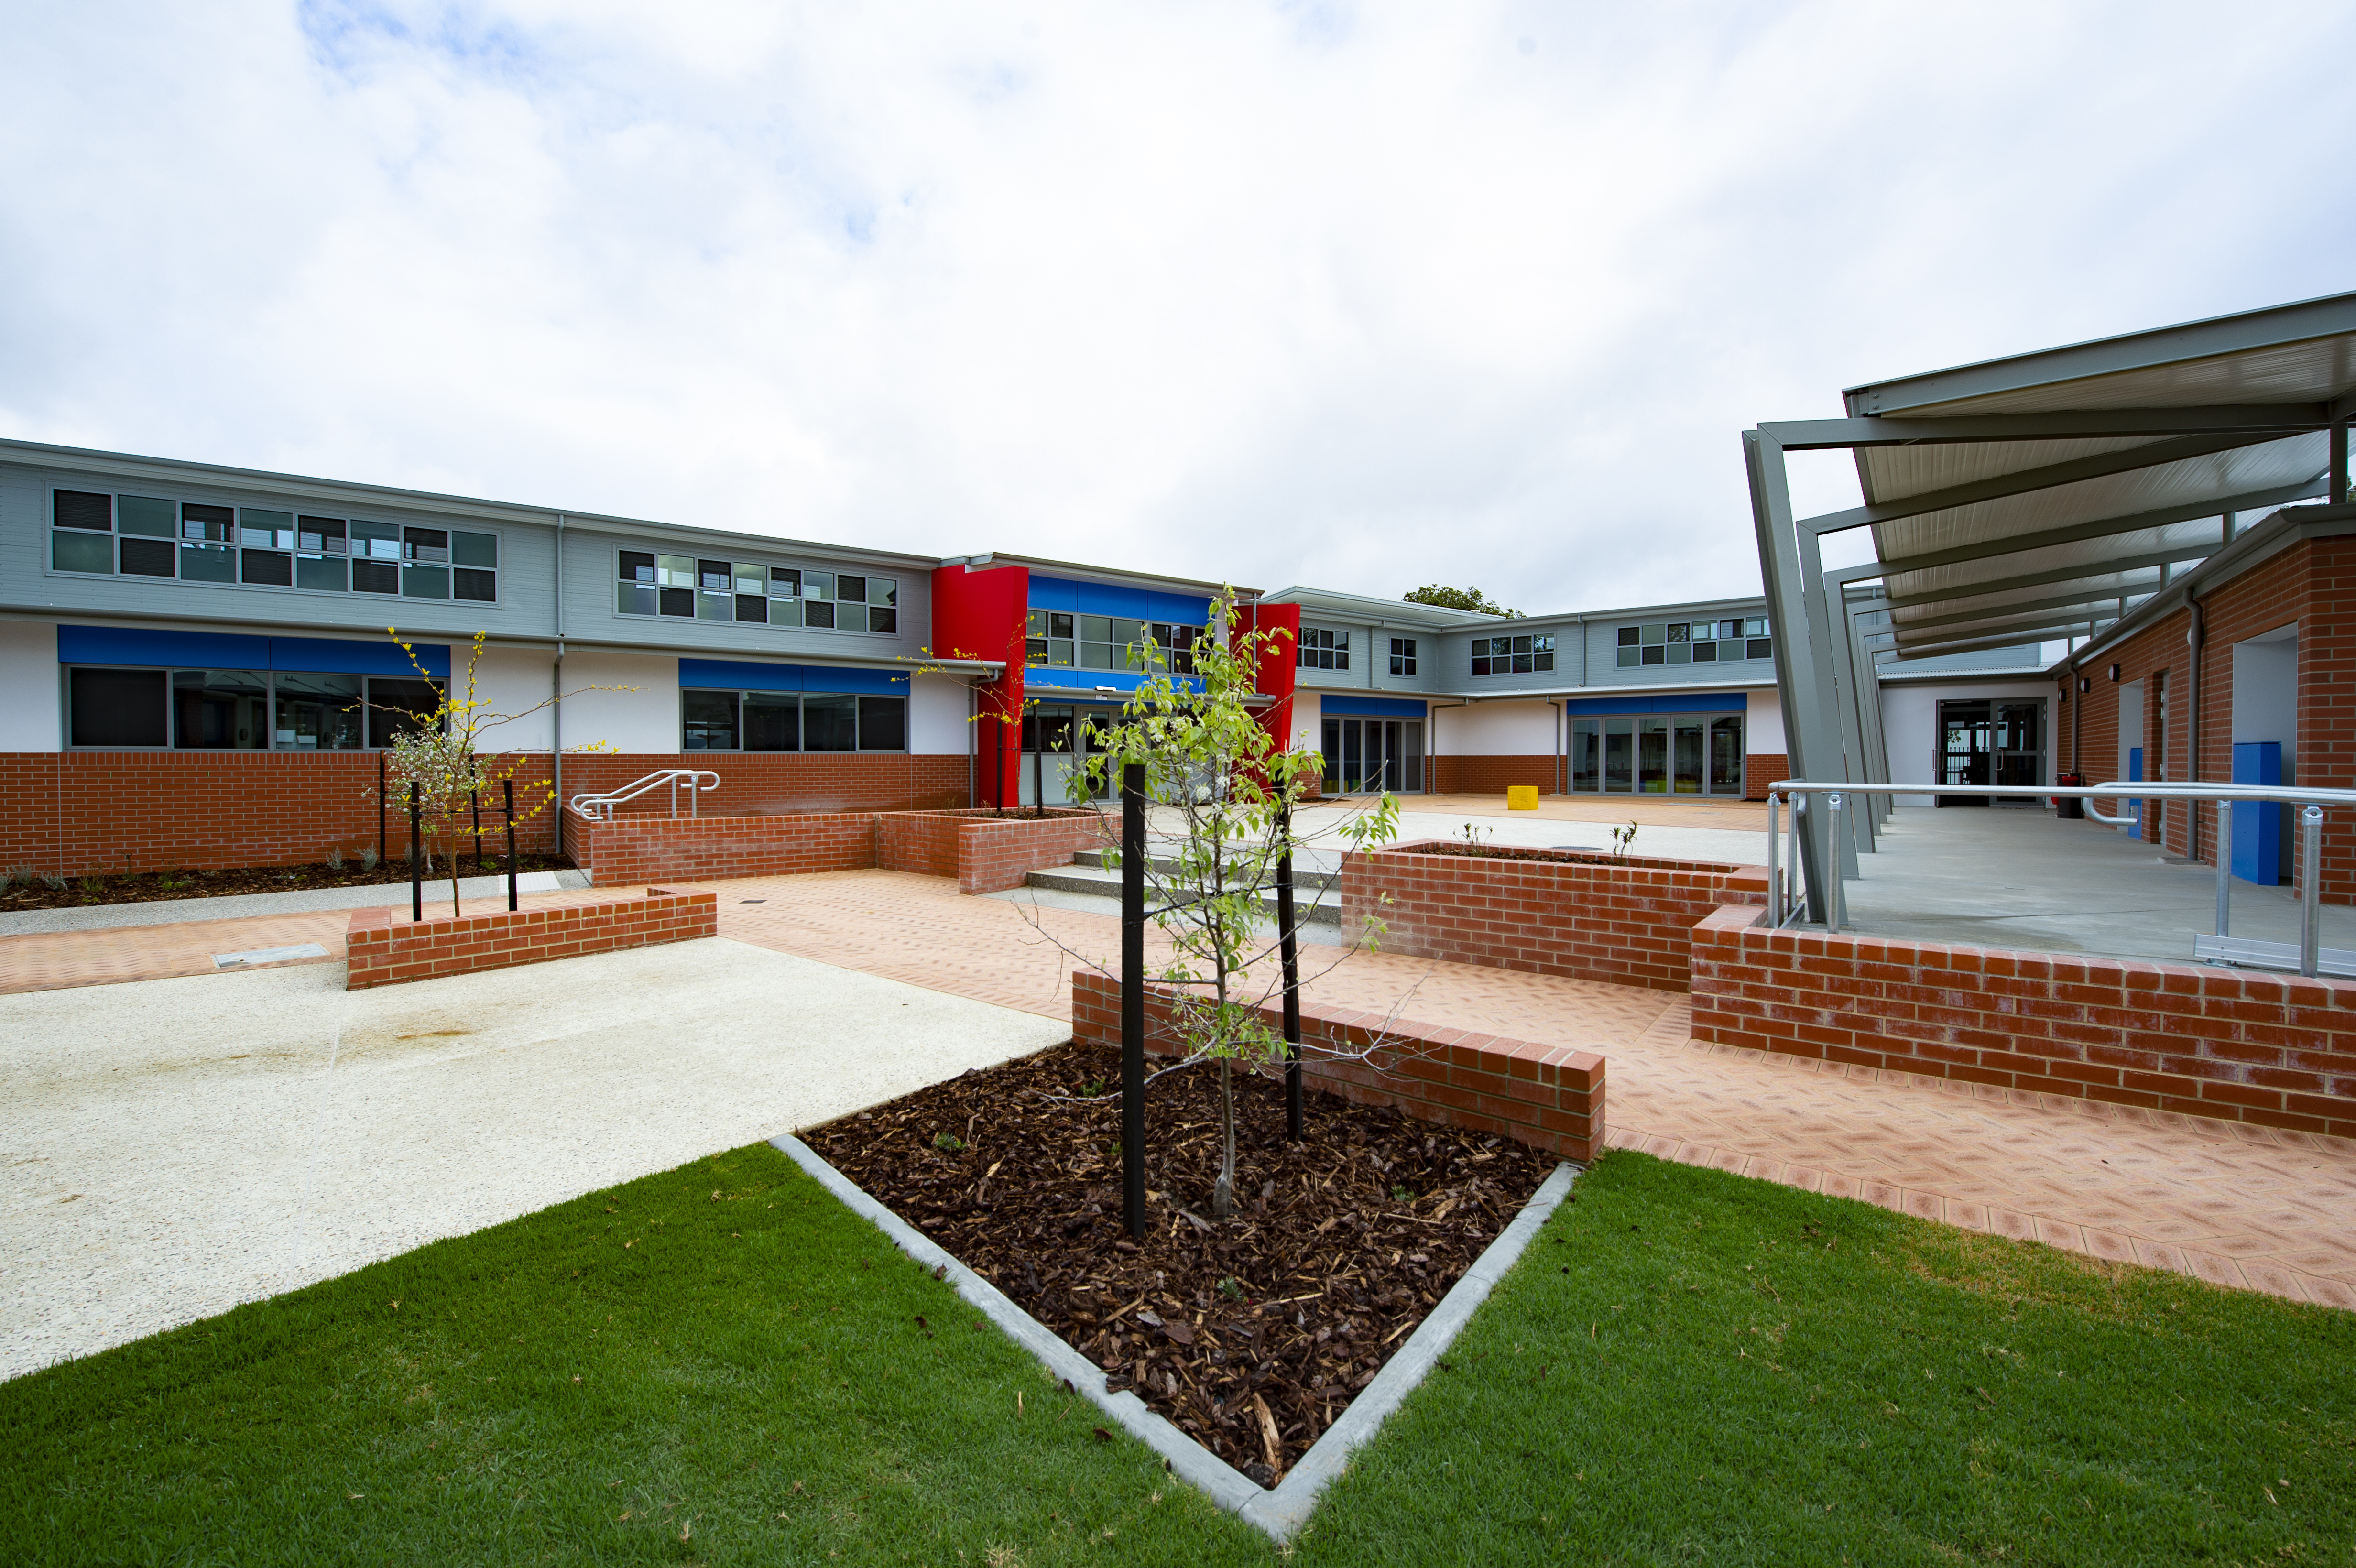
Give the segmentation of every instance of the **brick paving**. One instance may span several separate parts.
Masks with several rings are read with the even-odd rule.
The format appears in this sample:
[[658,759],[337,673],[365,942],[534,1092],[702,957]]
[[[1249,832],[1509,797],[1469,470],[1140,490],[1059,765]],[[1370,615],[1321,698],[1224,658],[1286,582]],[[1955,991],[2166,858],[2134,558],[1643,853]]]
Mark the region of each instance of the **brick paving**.
[[[1318,1002],[1596,1051],[1607,1057],[1607,1143],[1885,1206],[1978,1231],[2043,1242],[2097,1258],[2170,1268],[2224,1284],[2356,1310],[2356,1142],[1779,1056],[1694,1041],[1684,995],[1376,954],[1354,955],[1333,969],[1333,950],[1304,948],[1305,991]],[[723,936],[1066,1019],[1074,957],[1102,966],[1118,958],[1118,923],[1098,914],[958,896],[945,880],[904,873],[850,872],[716,884]],[[1149,931],[1149,965],[1168,953]]]
[[[1595,1051],[1608,1058],[1607,1141],[1683,1161],[1865,1200],[1978,1231],[2044,1242],[2093,1257],[2176,1269],[2215,1282],[2356,1310],[2356,1142],[1696,1043],[1684,995],[1402,957],[1304,948],[1305,989],[1317,1003]],[[723,937],[1047,1017],[1068,1020],[1074,963],[1108,967],[1118,955],[1119,923],[1098,914],[960,895],[948,880],[884,870],[699,883],[718,894]],[[340,960],[348,911],[0,939],[0,993],[212,971],[211,954],[316,941]],[[611,891],[531,895],[534,902],[610,896]],[[1149,964],[1165,961],[1168,948],[1149,932]],[[504,901],[467,901],[468,913]]]

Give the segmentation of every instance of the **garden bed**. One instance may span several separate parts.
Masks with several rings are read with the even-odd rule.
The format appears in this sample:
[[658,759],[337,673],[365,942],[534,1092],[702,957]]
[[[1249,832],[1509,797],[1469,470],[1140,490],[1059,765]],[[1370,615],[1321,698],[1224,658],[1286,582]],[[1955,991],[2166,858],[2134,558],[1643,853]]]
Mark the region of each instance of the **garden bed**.
[[[64,879],[63,888],[52,888],[38,879],[27,887],[15,868],[0,866],[10,879],[0,891],[0,912],[349,887],[406,884],[411,879],[406,860],[399,854],[371,869],[362,870],[356,857],[337,869],[321,862],[302,865],[203,870],[180,869]],[[516,859],[519,872],[573,869],[569,858],[520,852]],[[473,856],[461,857],[460,876],[504,875],[504,858],[494,854],[477,869]],[[448,882],[445,860],[426,880]]]
[[1392,1110],[1308,1093],[1302,1142],[1287,1145],[1281,1083],[1237,1073],[1238,1215],[1224,1226],[1208,1221],[1218,1147],[1216,1070],[1205,1065],[1162,1077],[1148,1093],[1147,1235],[1133,1243],[1122,1226],[1118,1052],[1076,1044],[958,1079],[802,1135],[838,1170],[974,1270],[1107,1372],[1109,1390],[1128,1389],[1226,1462],[1267,1487],[1316,1440],[1530,1198],[1558,1162],[1509,1139],[1418,1122]]

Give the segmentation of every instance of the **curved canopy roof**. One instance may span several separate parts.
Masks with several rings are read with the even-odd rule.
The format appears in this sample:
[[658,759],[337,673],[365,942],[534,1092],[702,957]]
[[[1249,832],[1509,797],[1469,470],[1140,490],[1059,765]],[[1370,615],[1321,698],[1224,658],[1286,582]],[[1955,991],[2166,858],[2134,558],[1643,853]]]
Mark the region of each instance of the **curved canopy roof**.
[[2212,554],[2227,536],[2222,517],[2326,495],[2337,444],[2345,485],[2345,422],[2356,409],[2356,293],[1851,388],[1844,394],[1848,419],[1763,423],[1760,431],[1787,450],[1854,448],[1865,505],[1798,523],[1813,534],[1869,527],[1901,658],[2062,637],[2158,589],[2169,569]]

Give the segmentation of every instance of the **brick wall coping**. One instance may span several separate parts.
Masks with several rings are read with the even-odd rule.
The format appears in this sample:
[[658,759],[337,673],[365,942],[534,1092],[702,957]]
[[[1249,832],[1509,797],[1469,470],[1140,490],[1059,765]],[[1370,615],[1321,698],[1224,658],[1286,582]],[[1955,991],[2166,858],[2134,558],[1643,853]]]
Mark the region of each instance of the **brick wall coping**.
[[1387,856],[1415,855],[1462,862],[1568,865],[1612,869],[1651,870],[1723,876],[1762,869],[1743,863],[1677,859],[1638,856],[1614,857],[1607,851],[1563,850],[1506,846],[1483,846],[1481,853],[1465,853],[1461,840],[1428,839],[1389,846],[1364,853]]
[[397,918],[395,910],[380,907],[351,912],[347,933],[347,990],[351,990],[717,935],[716,893],[651,887],[643,891],[483,913],[437,916],[416,922]]
[[2147,960],[1964,946],[1922,940],[1770,928],[1762,907],[1728,906],[1693,928],[1694,1035],[1702,1040],[2035,1092],[2342,1136],[2356,1136],[2356,983]]
[[[1603,1147],[1606,1061],[1595,1053],[1388,1017],[1385,1014],[1323,1006],[1302,998],[1303,1077],[1310,1085],[1358,1103],[1390,1105],[1422,1120],[1498,1134],[1564,1158],[1587,1162]],[[1114,1046],[1119,1045],[1119,981],[1098,970],[1079,969],[1073,976],[1073,1029],[1076,1041]],[[1169,1019],[1174,987],[1147,984],[1147,1050],[1174,1056],[1181,1045]],[[1382,1043],[1396,1049],[1381,1070],[1365,1062],[1320,1053],[1321,1044],[1354,1052]],[[1263,1006],[1260,1017],[1272,1029],[1281,1027],[1280,1009]]]

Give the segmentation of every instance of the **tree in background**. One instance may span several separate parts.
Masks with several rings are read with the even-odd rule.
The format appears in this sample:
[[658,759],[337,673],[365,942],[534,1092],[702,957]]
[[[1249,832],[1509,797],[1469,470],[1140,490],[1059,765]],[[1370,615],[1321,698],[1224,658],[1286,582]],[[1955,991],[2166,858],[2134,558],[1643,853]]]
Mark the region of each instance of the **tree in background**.
[[1502,605],[1489,599],[1478,588],[1462,589],[1442,585],[1424,585],[1401,596],[1407,602],[1493,615],[1504,618],[1523,618],[1521,612]]
[[[1172,963],[1154,976],[1174,991],[1171,1023],[1185,1052],[1180,1066],[1216,1061],[1221,1093],[1221,1157],[1211,1208],[1221,1221],[1233,1214],[1236,1150],[1232,1071],[1236,1061],[1256,1070],[1286,1061],[1288,1044],[1263,1021],[1262,1009],[1280,1001],[1283,981],[1276,957],[1280,937],[1265,899],[1282,857],[1300,859],[1313,840],[1294,827],[1293,809],[1324,766],[1319,752],[1284,750],[1250,708],[1263,643],[1292,635],[1281,629],[1233,635],[1237,615],[1232,588],[1211,603],[1204,635],[1193,645],[1193,681],[1173,676],[1148,638],[1132,650],[1130,664],[1148,675],[1123,707],[1123,722],[1095,731],[1095,746],[1072,779],[1076,799],[1088,787],[1117,792],[1126,763],[1144,763],[1147,797],[1180,831],[1148,858],[1144,874],[1153,921],[1176,949]],[[1353,849],[1372,848],[1396,836],[1398,801],[1387,794],[1374,806],[1344,818],[1336,835]]]

